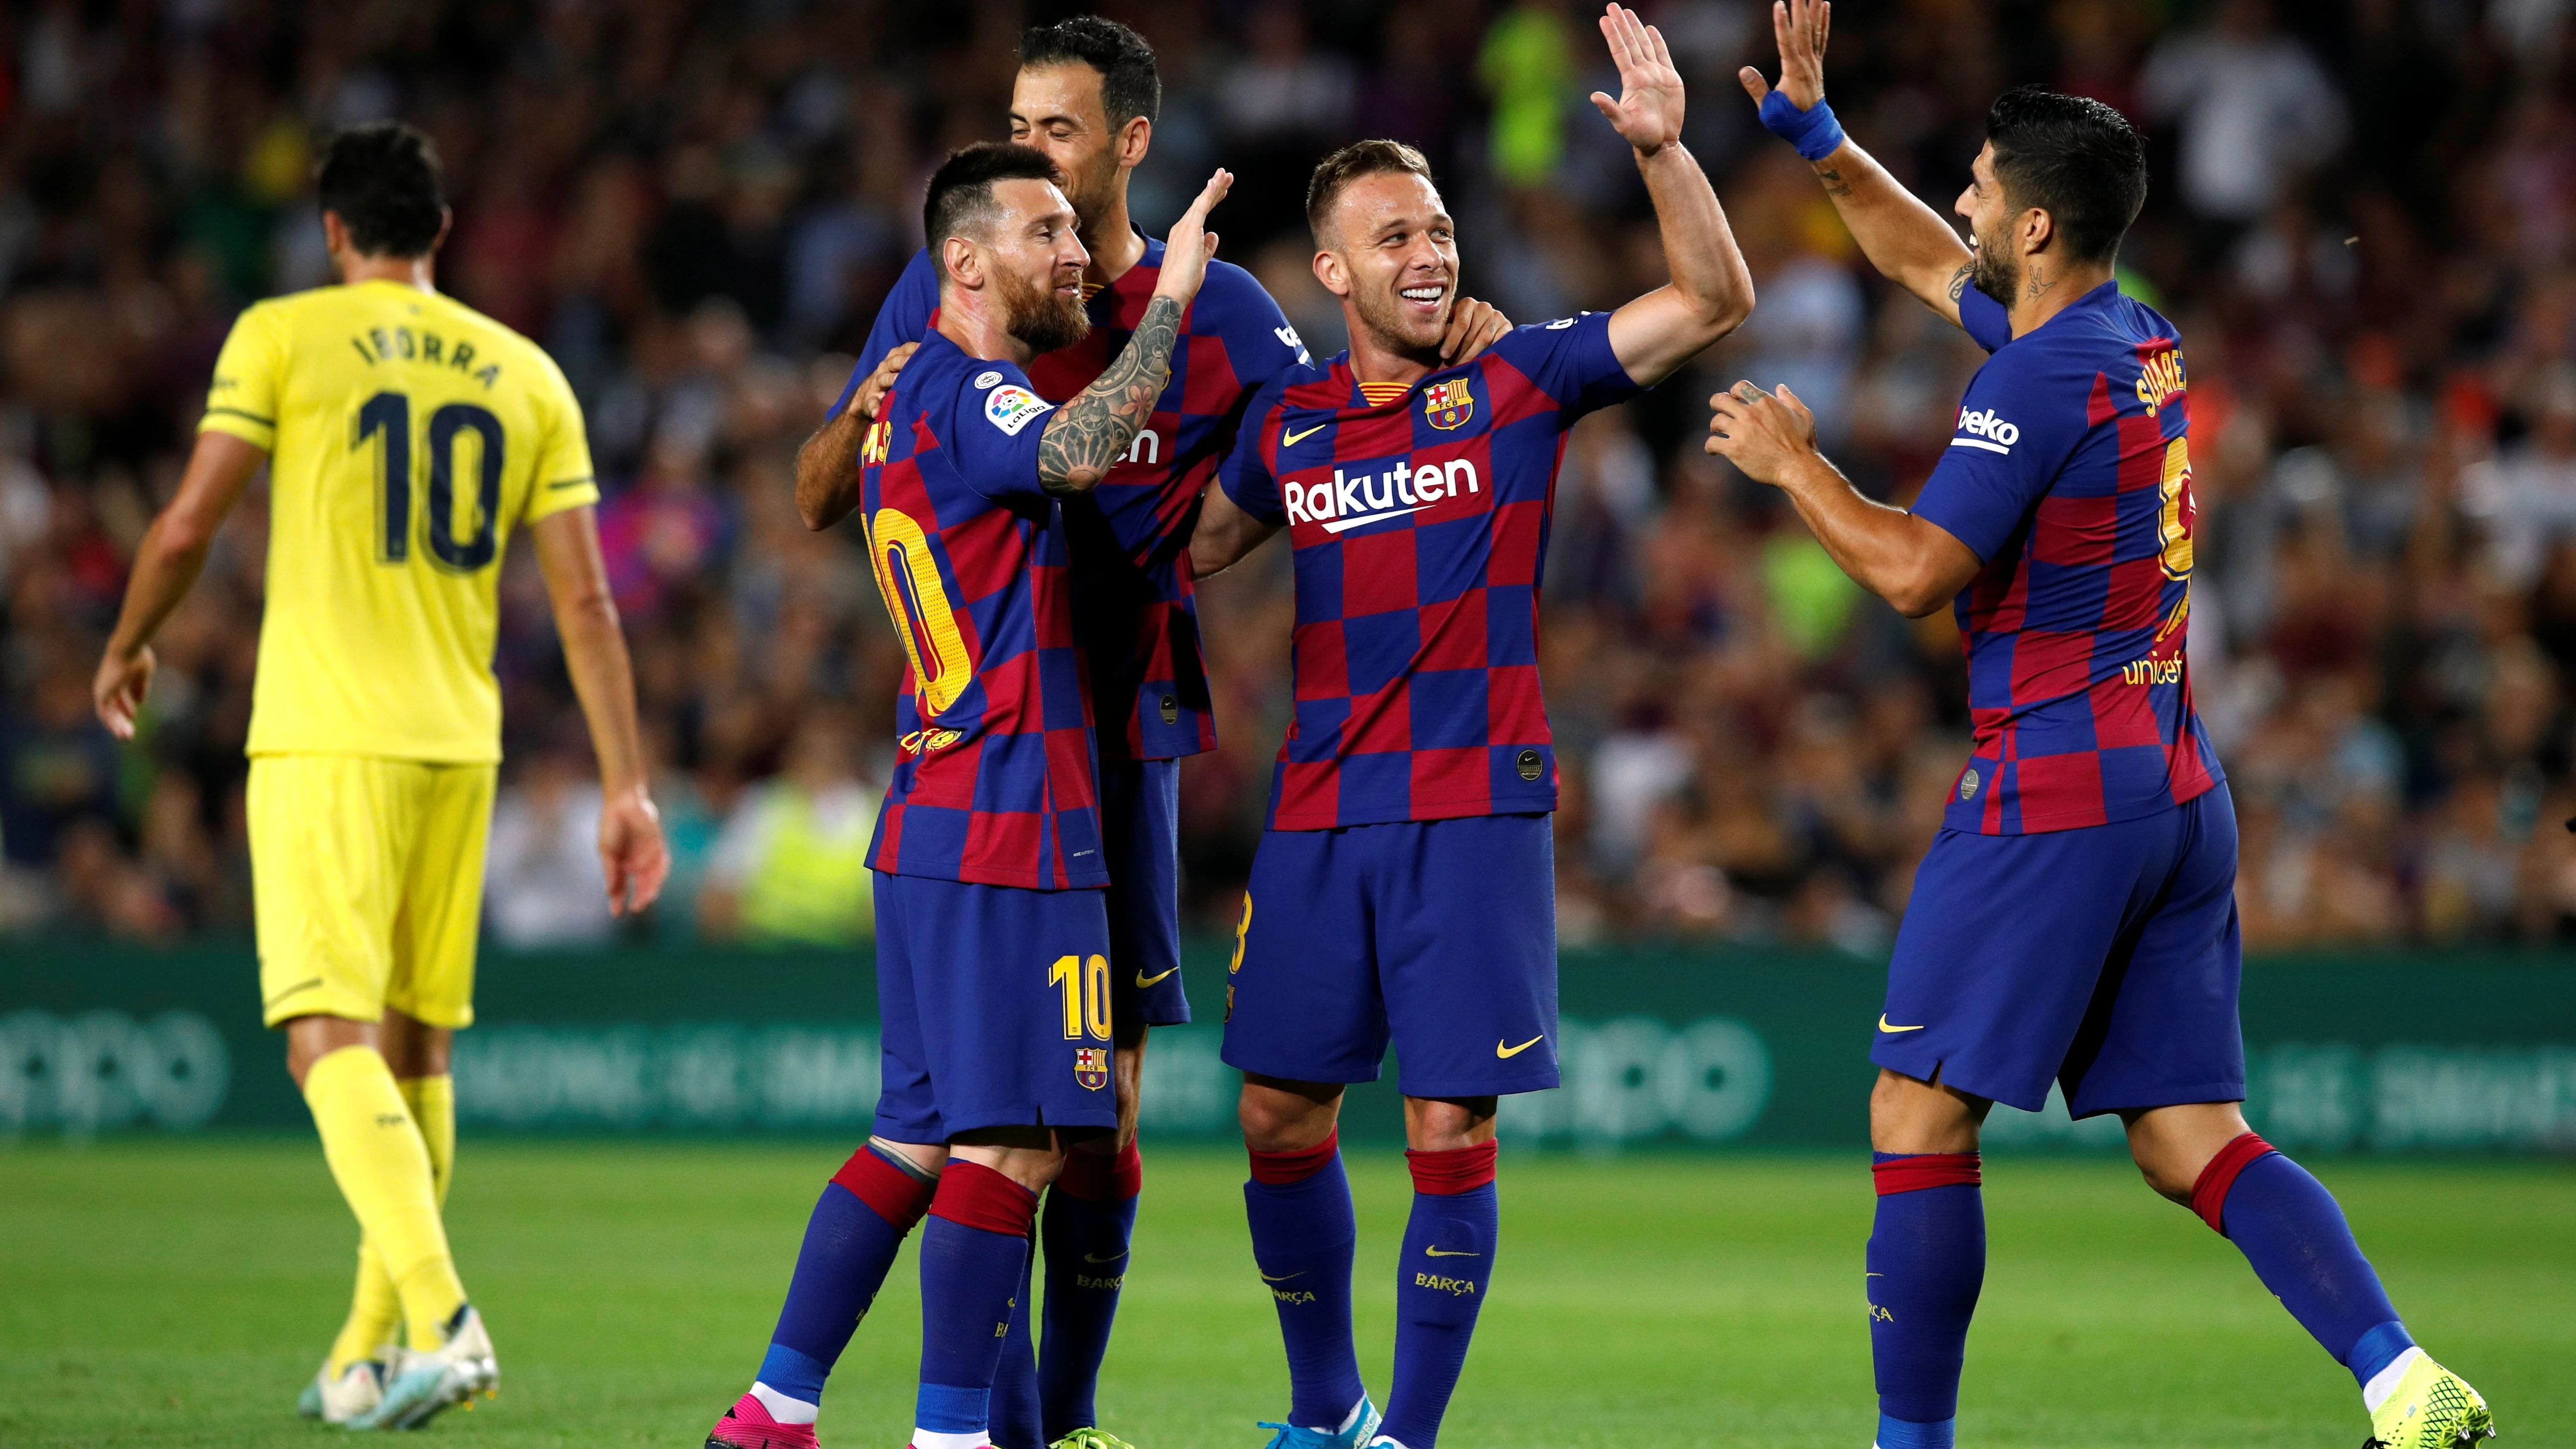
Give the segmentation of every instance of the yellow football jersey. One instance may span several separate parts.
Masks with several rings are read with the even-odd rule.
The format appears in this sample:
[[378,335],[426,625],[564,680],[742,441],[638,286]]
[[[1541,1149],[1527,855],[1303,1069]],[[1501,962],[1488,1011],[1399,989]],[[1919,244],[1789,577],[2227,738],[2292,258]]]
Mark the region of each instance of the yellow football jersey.
[[308,290],[253,306],[238,318],[217,362],[201,429],[228,433],[271,453],[271,530],[249,754],[328,752],[445,762],[498,761],[501,701],[492,665],[497,640],[499,563],[511,528],[599,498],[578,405],[558,367],[536,344],[452,299],[392,281]]

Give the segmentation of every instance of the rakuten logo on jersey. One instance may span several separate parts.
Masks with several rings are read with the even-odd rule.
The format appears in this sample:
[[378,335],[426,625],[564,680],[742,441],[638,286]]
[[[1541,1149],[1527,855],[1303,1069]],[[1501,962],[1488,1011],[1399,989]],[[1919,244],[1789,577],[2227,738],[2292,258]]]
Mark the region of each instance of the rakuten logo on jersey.
[[1963,409],[1957,425],[1958,431],[1969,436],[1953,437],[1950,446],[1975,448],[2006,455],[2018,440],[2019,430],[2016,425],[1999,417],[1992,409],[1972,412]]
[[1291,524],[1314,522],[1335,534],[1364,525],[1417,512],[1441,500],[1480,492],[1480,480],[1472,462],[1462,459],[1418,463],[1398,461],[1390,472],[1350,475],[1336,467],[1331,481],[1304,485],[1288,480],[1281,485],[1285,512]]

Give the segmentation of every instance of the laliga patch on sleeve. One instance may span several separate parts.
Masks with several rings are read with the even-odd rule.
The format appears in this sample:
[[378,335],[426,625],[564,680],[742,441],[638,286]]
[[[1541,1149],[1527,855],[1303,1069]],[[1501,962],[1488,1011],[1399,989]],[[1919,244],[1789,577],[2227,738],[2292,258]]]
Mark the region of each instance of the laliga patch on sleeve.
[[996,388],[986,395],[983,412],[991,424],[1008,436],[1016,436],[1029,421],[1051,410],[1051,406],[1029,391],[1016,385],[1004,385]]

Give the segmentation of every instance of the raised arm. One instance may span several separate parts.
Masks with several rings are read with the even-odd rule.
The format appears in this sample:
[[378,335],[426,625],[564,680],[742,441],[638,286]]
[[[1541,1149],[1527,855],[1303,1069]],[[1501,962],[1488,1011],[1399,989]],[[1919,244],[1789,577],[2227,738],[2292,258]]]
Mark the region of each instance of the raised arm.
[[530,526],[571,679],[587,722],[600,771],[603,802],[598,844],[610,907],[616,915],[642,910],[660,895],[670,864],[656,809],[650,798],[629,654],[610,589],[596,531],[593,505],[557,510]]
[[1220,168],[1168,234],[1164,260],[1145,313],[1123,351],[1088,389],[1049,418],[1038,449],[1039,473],[1045,488],[1056,493],[1084,493],[1096,487],[1146,424],[1170,377],[1170,361],[1184,313],[1203,281],[1218,238],[1204,228],[1208,213],[1230,187],[1232,175]]
[[1755,305],[1752,278],[1713,190],[1701,167],[1679,142],[1684,116],[1684,88],[1661,33],[1624,7],[1611,3],[1599,23],[1619,70],[1623,93],[1617,100],[1597,91],[1589,98],[1631,146],[1655,208],[1671,282],[1616,309],[1607,327],[1612,351],[1632,380],[1647,387],[1659,382],[1741,324]]
[[1810,163],[1845,224],[1875,268],[1956,325],[1960,320],[1958,304],[1973,272],[1971,251],[1939,214],[1896,181],[1878,162],[1845,136],[1824,99],[1822,64],[1830,27],[1831,0],[1774,0],[1771,14],[1782,63],[1778,86],[1767,85],[1757,69],[1745,66],[1738,75],[1766,127],[1791,142]]
[[270,455],[251,443],[223,431],[200,432],[177,493],[151,525],[138,548],[119,618],[93,680],[94,707],[103,724],[119,739],[130,739],[156,663],[149,641],[197,580],[218,530]]

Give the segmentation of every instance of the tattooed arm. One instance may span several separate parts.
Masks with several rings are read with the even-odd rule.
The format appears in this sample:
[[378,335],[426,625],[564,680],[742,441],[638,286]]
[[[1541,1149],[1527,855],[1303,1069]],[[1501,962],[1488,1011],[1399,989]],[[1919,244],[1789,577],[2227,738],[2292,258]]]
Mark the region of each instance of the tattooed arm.
[[[1954,324],[1960,322],[1958,302],[1973,272],[1971,252],[1948,222],[1902,185],[1855,142],[1847,140],[1823,159],[1810,163],[1845,224],[1875,268]],[[1783,0],[1773,8],[1775,36],[1782,59],[1778,88],[1790,103],[1809,111],[1824,97],[1822,66],[1832,8],[1822,0]],[[1738,76],[1757,105],[1773,88],[1749,65]]]
[[1097,486],[1144,426],[1170,377],[1170,361],[1185,310],[1201,285],[1218,239],[1204,228],[1207,214],[1231,186],[1231,174],[1219,169],[1168,235],[1165,258],[1143,318],[1122,352],[1090,387],[1050,418],[1039,445],[1039,476],[1050,493],[1084,493]]
[[1048,491],[1061,494],[1082,493],[1096,487],[1146,424],[1171,374],[1170,360],[1183,312],[1183,304],[1159,293],[1149,302],[1144,317],[1121,353],[1094,383],[1048,421],[1038,449],[1039,474]]

